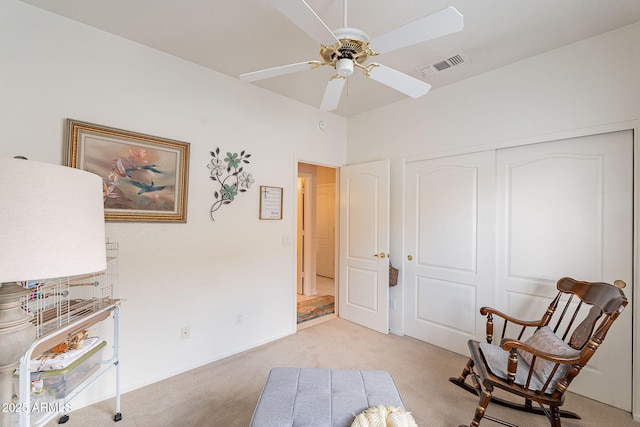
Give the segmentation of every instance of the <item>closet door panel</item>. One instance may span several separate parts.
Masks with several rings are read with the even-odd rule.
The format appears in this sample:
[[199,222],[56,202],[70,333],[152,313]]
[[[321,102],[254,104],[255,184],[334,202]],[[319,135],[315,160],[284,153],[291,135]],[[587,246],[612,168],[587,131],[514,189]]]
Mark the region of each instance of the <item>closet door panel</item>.
[[478,305],[491,305],[493,298],[494,233],[491,226],[495,217],[494,187],[495,153],[490,151],[480,153],[421,161],[408,164],[406,170],[406,215],[405,258],[403,268],[405,291],[405,333],[409,335],[462,354],[467,353],[467,340],[476,337],[485,327],[478,311]]
[[[603,281],[611,283],[620,278],[629,285],[625,292],[631,298],[633,244],[632,133],[625,131],[537,144],[500,150],[497,154],[497,195],[498,211],[496,301],[498,308],[519,318],[540,318],[539,300],[556,295],[556,280],[565,276],[587,281]],[[570,390],[626,410],[631,409],[631,308],[629,306],[610,331],[606,340],[589,364],[572,384]]]

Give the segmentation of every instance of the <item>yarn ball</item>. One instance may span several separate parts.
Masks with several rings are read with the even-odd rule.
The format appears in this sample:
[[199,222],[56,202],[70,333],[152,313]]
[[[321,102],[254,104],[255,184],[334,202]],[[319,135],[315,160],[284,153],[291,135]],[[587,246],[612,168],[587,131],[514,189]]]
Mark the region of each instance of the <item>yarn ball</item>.
[[405,411],[401,408],[390,406],[379,405],[367,409],[357,416],[351,425],[351,427],[418,427],[411,413]]

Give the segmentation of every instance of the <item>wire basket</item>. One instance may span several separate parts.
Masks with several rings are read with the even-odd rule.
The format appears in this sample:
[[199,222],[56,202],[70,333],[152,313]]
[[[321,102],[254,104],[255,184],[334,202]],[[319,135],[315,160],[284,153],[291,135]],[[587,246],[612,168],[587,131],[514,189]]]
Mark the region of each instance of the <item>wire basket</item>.
[[398,282],[399,270],[400,269],[393,267],[390,262],[389,265],[389,286],[396,286]]

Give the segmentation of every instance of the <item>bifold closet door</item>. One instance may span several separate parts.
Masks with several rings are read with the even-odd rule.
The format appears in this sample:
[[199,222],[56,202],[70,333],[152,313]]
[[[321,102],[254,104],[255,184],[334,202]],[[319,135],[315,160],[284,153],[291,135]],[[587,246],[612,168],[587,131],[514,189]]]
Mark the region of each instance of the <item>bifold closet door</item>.
[[498,307],[523,319],[539,317],[556,291],[555,286],[558,277],[569,276],[579,280],[612,282],[618,279],[624,280],[629,286],[624,290],[631,303],[609,332],[605,342],[588,365],[571,385],[569,390],[625,410],[631,410],[632,324],[633,197],[633,139],[631,130],[503,149],[497,152],[497,248],[496,303]]
[[478,310],[480,306],[494,304],[495,204],[495,151],[482,152],[407,163],[405,171],[406,199],[404,281],[405,290],[404,295],[405,334],[461,354],[468,354],[467,341],[483,335],[485,326]]

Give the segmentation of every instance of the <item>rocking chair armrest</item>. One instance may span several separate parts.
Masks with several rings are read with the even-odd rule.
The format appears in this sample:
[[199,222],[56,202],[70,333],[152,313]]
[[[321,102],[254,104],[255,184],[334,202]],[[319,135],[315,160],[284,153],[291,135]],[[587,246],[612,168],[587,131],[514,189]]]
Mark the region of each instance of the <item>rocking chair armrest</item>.
[[501,341],[501,348],[507,351],[511,352],[512,349],[530,353],[530,354],[553,363],[570,364],[579,362],[582,358],[581,352],[574,356],[554,354],[542,351],[531,346],[524,342],[514,339],[506,338]]
[[530,327],[538,327],[542,325],[540,320],[531,321],[521,320],[508,315],[498,310],[491,307],[481,307],[480,314],[484,316],[491,315],[495,315],[500,317],[508,321],[516,324],[521,326]]

